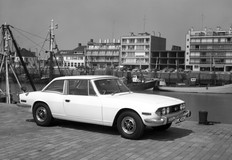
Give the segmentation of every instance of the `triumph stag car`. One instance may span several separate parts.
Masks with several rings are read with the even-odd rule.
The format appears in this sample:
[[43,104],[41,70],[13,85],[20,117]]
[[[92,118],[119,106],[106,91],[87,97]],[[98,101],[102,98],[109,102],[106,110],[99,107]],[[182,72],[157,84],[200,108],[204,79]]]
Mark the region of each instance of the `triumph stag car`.
[[143,134],[145,127],[148,126],[160,130],[167,130],[171,125],[173,123],[181,122],[191,115],[190,111],[186,109],[185,102],[179,99],[152,94],[135,93],[129,90],[125,84],[118,78],[113,76],[96,76],[84,75],[82,76],[67,76],[55,78],[40,91],[26,92],[19,95],[20,103],[24,105],[29,105],[34,119],[37,125],[42,126],[49,126],[54,119],[60,119],[109,126],[116,126],[122,137],[130,139],[139,139]]

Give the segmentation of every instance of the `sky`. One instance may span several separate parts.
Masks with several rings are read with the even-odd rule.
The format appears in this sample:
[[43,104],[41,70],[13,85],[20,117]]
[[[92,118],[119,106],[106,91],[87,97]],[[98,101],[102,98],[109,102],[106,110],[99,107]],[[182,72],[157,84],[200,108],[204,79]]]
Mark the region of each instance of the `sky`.
[[33,51],[39,50],[42,46],[48,32],[51,20],[53,19],[55,24],[58,24],[58,28],[54,31],[57,43],[60,50],[70,50],[76,48],[80,42],[85,46],[92,38],[95,42],[99,42],[99,39],[118,39],[122,36],[128,35],[132,32],[136,34],[143,32],[147,32],[158,36],[159,32],[162,37],[166,38],[167,46],[167,50],[170,50],[172,45],[181,46],[185,51],[185,36],[189,29],[201,30],[205,27],[215,29],[219,26],[227,31],[232,24],[232,0],[0,0],[0,25],[7,23],[17,29],[13,32],[20,47],[29,49]]

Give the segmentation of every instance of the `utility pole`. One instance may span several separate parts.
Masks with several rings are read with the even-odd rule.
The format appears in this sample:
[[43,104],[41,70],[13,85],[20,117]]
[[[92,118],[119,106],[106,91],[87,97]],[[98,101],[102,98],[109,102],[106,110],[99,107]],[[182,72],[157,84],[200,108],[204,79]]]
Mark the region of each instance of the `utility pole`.
[[157,70],[158,62],[158,57],[156,57],[156,65],[155,69]]
[[4,51],[3,54],[5,58],[5,74],[6,78],[5,76],[6,80],[6,103],[10,104],[11,102],[10,88],[9,81],[9,68],[8,70],[9,63],[8,65],[10,55],[9,54],[9,49],[8,51],[9,44],[10,36],[7,30],[6,24],[4,24],[2,30],[3,28],[3,34],[4,38],[2,39],[4,39],[3,43],[4,47]]

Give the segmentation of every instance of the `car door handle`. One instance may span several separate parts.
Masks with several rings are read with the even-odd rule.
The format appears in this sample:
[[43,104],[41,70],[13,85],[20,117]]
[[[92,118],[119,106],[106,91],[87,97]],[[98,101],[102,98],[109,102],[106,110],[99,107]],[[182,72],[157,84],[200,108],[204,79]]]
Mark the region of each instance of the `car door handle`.
[[70,100],[66,99],[65,102],[70,102]]

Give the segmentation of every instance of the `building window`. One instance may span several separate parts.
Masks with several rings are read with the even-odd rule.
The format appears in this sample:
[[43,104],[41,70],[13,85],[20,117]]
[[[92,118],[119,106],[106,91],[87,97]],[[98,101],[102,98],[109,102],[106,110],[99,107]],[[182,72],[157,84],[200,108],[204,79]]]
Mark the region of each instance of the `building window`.
[[137,43],[144,43],[144,39],[142,38],[138,38],[137,41]]
[[127,43],[127,39],[122,39],[122,43]]
[[193,52],[189,55],[195,57],[199,57],[200,55],[200,53],[198,52]]
[[198,65],[194,65],[194,68],[197,69],[200,67]]
[[129,39],[129,43],[135,43],[135,39]]
[[144,46],[142,45],[137,45],[136,48],[136,50],[144,50]]
[[149,43],[150,42],[150,38],[146,38],[146,43]]

